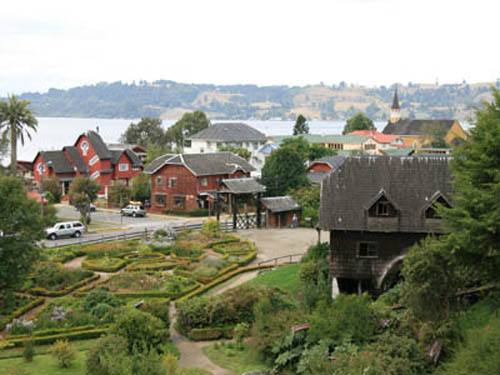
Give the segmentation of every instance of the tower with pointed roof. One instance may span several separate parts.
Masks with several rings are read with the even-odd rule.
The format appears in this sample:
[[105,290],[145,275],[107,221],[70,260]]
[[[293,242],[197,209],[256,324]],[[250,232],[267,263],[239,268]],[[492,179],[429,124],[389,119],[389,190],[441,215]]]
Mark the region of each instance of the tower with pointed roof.
[[397,123],[400,119],[400,106],[398,97],[397,86],[396,86],[393,98],[393,102],[391,107],[390,116],[390,123]]

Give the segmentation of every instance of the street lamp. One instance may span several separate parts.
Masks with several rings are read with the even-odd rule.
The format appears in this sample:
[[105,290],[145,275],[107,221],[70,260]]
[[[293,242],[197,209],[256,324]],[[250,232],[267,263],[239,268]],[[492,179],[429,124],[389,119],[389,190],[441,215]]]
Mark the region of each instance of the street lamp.
[[[41,209],[41,215],[43,219],[44,213],[43,201],[46,194],[47,193],[43,192],[43,182],[45,170],[46,169],[44,164],[42,162],[39,166],[39,172],[41,177],[40,182],[39,193],[40,197]],[[48,167],[50,167],[52,163],[52,161],[48,161],[47,164]]]

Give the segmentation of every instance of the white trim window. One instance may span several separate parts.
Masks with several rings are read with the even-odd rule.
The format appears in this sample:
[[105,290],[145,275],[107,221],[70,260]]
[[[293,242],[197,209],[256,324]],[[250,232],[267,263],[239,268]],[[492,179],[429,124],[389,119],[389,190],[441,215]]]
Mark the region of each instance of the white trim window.
[[120,163],[119,166],[119,171],[121,172],[125,172],[129,170],[129,164],[125,163]]
[[96,171],[90,175],[90,178],[95,180],[96,179],[100,176],[100,171]]
[[99,158],[96,154],[95,156],[91,158],[89,162],[89,166],[93,166],[95,164],[99,161]]
[[81,151],[82,149],[83,156],[86,156],[89,149],[89,145],[87,141],[83,141],[80,145]]
[[176,188],[177,186],[177,178],[175,177],[171,177],[170,179],[169,177],[168,184],[169,188]]
[[208,178],[205,177],[201,179],[200,183],[202,187],[207,187],[208,185]]

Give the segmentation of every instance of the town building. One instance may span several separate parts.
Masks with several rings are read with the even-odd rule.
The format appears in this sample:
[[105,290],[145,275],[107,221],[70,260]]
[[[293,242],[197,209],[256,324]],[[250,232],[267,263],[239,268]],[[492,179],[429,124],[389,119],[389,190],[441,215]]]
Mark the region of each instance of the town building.
[[333,156],[328,156],[315,160],[310,163],[306,169],[306,174],[309,180],[314,184],[319,184],[324,176],[331,172],[334,169],[343,164],[346,157],[339,155]]
[[266,223],[266,227],[273,228],[291,228],[292,226],[294,215],[297,221],[297,227],[301,217],[301,207],[291,196],[279,196],[277,197],[271,197],[261,198],[261,202],[265,210]]
[[400,112],[400,107],[398,95],[396,87],[391,108],[390,118],[382,133],[389,135],[396,135],[401,137],[407,147],[411,147],[416,149],[423,147],[432,142],[432,134],[438,132],[445,134],[444,138],[447,144],[452,145],[456,145],[464,140],[468,140],[468,135],[457,120],[451,119],[401,119]]
[[378,153],[382,154],[384,150],[397,148],[401,148],[405,146],[404,140],[400,136],[391,134],[386,134],[379,132],[375,130],[360,130],[349,133],[349,135],[356,135],[367,136],[371,137],[376,141]]
[[151,175],[152,197],[151,212],[161,212],[173,210],[192,210],[198,208],[209,208],[214,198],[214,192],[218,190],[220,182],[225,179],[249,177],[251,172],[256,169],[244,159],[230,152],[219,152],[215,153],[177,154],[165,154],[156,159],[145,169],[145,173]]
[[246,148],[251,154],[250,162],[256,169],[258,173],[263,164],[263,159],[258,150],[267,143],[266,135],[254,128],[243,123],[215,123],[188,138],[183,152],[187,154],[210,153],[218,152],[223,145],[227,147]]
[[444,233],[436,204],[452,207],[452,192],[450,162],[451,158],[442,156],[408,157],[384,156],[373,157],[367,156],[353,156],[345,159],[343,163],[322,179],[321,190],[320,219],[319,227],[330,232],[331,262],[331,273],[341,292],[360,292],[364,290],[382,290],[397,273],[408,250],[416,243],[431,233],[438,235]]
[[143,164],[139,156],[130,149],[110,150],[97,132],[89,131],[80,135],[73,146],[65,146],[61,151],[40,151],[36,156],[33,162],[34,168],[34,179],[39,184],[45,178],[56,177],[61,183],[63,196],[68,193],[70,184],[77,176],[89,176],[101,184],[100,197],[107,199],[110,186],[117,181],[127,186],[131,184],[131,179],[138,175],[143,169]]

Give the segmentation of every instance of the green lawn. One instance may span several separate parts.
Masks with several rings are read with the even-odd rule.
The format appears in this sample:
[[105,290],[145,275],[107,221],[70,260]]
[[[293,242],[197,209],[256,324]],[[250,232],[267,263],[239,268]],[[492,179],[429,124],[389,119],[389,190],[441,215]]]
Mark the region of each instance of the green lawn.
[[[77,352],[77,357],[74,363],[68,368],[60,368],[52,357],[47,354],[35,356],[33,362],[25,362],[23,358],[16,358],[0,360],[0,374],[46,375],[85,375],[85,352]],[[21,370],[16,372],[17,368]]]
[[265,286],[269,286],[278,288],[295,296],[299,292],[300,286],[298,275],[300,264],[293,264],[289,265],[283,266],[271,271],[268,271],[245,283],[242,285]]
[[214,345],[207,346],[202,348],[203,353],[215,364],[223,368],[235,371],[239,375],[249,371],[268,370],[271,368],[260,361],[257,351],[247,344],[243,344],[243,350],[230,349],[219,345],[217,350]]

